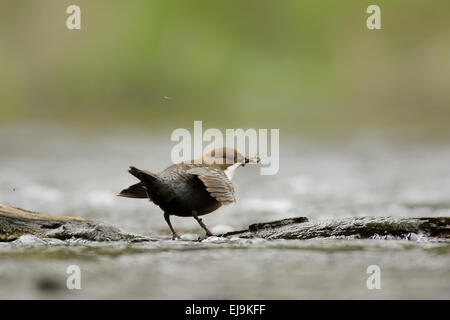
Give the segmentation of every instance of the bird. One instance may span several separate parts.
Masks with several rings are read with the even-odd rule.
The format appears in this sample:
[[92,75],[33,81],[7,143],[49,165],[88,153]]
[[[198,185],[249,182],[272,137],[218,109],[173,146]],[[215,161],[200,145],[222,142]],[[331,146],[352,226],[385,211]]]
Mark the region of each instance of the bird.
[[227,147],[214,149],[204,154],[200,159],[190,160],[169,166],[164,170],[157,174],[130,166],[128,172],[140,181],[121,191],[117,196],[131,198],[145,198],[161,208],[164,214],[164,218],[172,233],[172,240],[181,239],[171,223],[170,216],[193,217],[206,232],[206,237],[214,235],[207,227],[200,217],[216,210],[223,205],[228,205],[236,202],[234,188],[231,181],[237,168],[250,163],[259,163],[260,159],[257,155],[252,158],[246,157],[233,148]]

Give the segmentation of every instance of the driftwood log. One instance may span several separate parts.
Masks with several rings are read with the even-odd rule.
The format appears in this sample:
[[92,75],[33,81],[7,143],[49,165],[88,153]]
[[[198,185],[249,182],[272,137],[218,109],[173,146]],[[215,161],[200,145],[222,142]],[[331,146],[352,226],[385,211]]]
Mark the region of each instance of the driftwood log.
[[[226,237],[233,236],[244,238],[285,239],[308,239],[322,237],[333,237],[354,236],[360,238],[369,238],[377,235],[381,237],[388,236],[401,237],[407,239],[414,239],[413,235],[422,235],[444,239],[450,239],[450,217],[413,218],[369,217],[344,218],[318,222],[310,222],[306,217],[296,217],[272,222],[252,224],[248,229],[227,233],[222,236]],[[54,238],[63,240],[70,239],[82,239],[94,241],[127,241],[132,242],[147,241],[152,240],[142,236],[126,233],[114,227],[101,224],[81,218],[73,217],[50,216],[21,209],[11,207],[0,204],[0,241],[12,241],[27,233],[43,238]]]

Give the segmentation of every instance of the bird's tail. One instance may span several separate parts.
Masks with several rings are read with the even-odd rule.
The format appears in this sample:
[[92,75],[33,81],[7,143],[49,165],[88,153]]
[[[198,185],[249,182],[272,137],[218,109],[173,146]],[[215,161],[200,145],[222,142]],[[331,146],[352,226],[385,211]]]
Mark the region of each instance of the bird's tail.
[[139,183],[132,185],[127,188],[122,190],[118,195],[118,196],[132,198],[148,198],[148,195],[146,189],[140,181]]
[[157,196],[162,193],[166,192],[165,189],[165,185],[157,175],[147,171],[138,169],[138,168],[131,166],[128,171],[131,174],[137,178],[141,181],[140,183],[142,187],[146,192],[148,198],[152,201],[152,197]]
[[138,169],[138,168],[131,166],[128,171],[131,174],[140,180],[144,186],[150,185],[161,182],[161,181],[157,175],[147,171]]

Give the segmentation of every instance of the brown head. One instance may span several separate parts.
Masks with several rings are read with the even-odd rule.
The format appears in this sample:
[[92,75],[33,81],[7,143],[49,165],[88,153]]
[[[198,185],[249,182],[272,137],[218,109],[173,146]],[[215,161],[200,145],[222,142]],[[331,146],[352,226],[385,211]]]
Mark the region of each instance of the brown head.
[[205,153],[202,157],[202,163],[212,166],[224,171],[230,179],[233,175],[236,168],[240,166],[244,166],[250,162],[257,163],[260,161],[259,157],[255,157],[251,159],[244,156],[235,149],[227,147],[223,147],[214,149],[209,152]]
[[205,153],[202,157],[202,163],[215,167],[222,170],[226,170],[229,167],[237,163],[244,164],[248,162],[248,158],[244,157],[243,155],[233,148],[224,147],[222,148],[218,148],[214,149],[209,152]]

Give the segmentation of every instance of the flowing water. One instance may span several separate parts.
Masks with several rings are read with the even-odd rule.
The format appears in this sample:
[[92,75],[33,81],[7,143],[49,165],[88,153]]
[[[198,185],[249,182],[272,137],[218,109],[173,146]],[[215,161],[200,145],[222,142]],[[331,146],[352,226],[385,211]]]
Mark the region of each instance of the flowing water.
[[[136,182],[126,171],[129,165],[157,172],[169,165],[172,144],[169,130],[151,134],[126,130],[92,135],[46,126],[0,128],[0,203],[53,215],[79,216],[113,225],[126,231],[153,237],[156,241],[141,243],[112,242],[102,243],[74,240],[39,239],[28,234],[10,243],[0,243],[0,299],[33,298],[220,299],[237,298],[241,299],[366,298],[382,299],[397,298],[450,298],[450,243],[415,235],[414,241],[387,239],[339,239],[279,240],[210,238],[201,242],[195,241],[202,232],[194,219],[174,217],[171,221],[184,238],[173,242],[160,210],[147,201],[115,197],[122,188]],[[280,172],[273,176],[260,175],[257,166],[240,168],[234,178],[237,203],[220,209],[204,218],[205,223],[216,233],[246,228],[249,224],[305,215],[312,220],[365,216],[413,217],[418,216],[450,216],[450,144],[440,142],[394,141],[381,134],[361,134],[349,139],[320,140],[280,137]],[[72,264],[81,268],[81,290],[67,290],[67,268]],[[369,290],[366,284],[369,265],[378,265],[381,271],[381,289]]]

